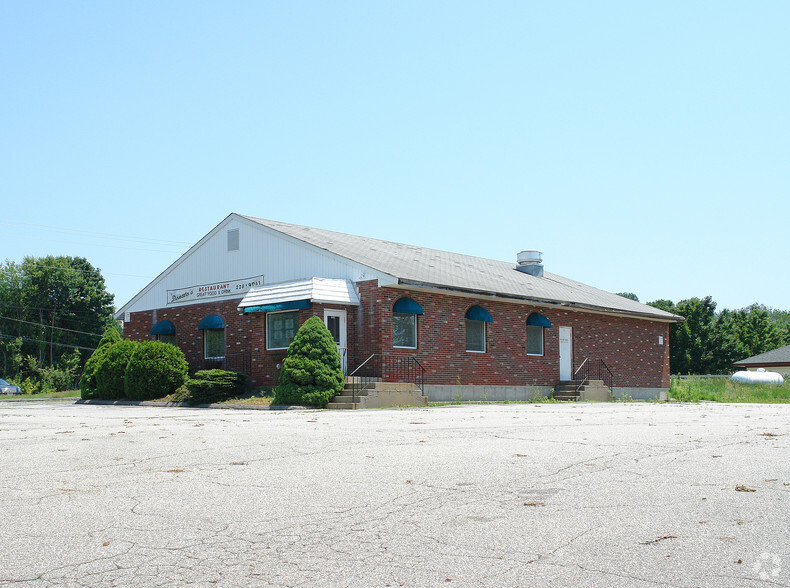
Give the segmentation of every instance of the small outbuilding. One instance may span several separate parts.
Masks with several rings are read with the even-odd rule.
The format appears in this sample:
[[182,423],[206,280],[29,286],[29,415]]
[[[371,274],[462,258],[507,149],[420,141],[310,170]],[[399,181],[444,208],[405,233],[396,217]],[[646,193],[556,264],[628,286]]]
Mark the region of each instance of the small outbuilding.
[[559,384],[586,379],[599,381],[615,395],[627,394],[634,398],[665,398],[669,385],[669,325],[683,318],[544,270],[541,252],[521,251],[511,263],[234,214],[227,217],[118,311],[116,317],[124,322],[124,337],[135,340],[162,339],[183,349],[192,370],[218,367],[246,373],[257,386],[275,386],[289,345],[300,325],[313,315],[322,318],[335,339],[347,376],[374,369],[384,381],[412,380],[431,400],[527,400],[538,394],[550,395]]
[[763,368],[767,371],[776,372],[786,376],[790,376],[790,345],[780,348],[738,361],[733,364],[736,369],[752,371]]

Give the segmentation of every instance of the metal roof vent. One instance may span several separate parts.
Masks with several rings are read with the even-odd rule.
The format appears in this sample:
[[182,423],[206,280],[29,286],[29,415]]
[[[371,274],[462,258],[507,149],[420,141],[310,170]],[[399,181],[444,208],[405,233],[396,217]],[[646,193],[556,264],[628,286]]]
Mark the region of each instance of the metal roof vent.
[[542,252],[535,250],[525,250],[517,253],[517,270],[531,275],[537,277],[542,277],[544,274],[544,269],[542,263]]

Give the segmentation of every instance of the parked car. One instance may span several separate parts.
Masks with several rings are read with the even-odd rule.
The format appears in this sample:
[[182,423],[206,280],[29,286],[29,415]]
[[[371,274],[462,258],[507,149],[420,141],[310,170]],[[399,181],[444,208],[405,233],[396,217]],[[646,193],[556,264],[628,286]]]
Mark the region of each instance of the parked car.
[[0,394],[22,394],[21,387],[11,384],[0,378]]

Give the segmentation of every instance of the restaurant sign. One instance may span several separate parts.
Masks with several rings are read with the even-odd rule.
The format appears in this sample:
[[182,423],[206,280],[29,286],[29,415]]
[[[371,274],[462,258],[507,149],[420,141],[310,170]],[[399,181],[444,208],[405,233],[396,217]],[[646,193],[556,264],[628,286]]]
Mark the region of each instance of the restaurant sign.
[[250,288],[255,287],[262,286],[264,277],[260,276],[240,280],[211,283],[179,289],[167,291],[167,305],[195,301],[207,301],[219,298],[240,297],[244,295]]

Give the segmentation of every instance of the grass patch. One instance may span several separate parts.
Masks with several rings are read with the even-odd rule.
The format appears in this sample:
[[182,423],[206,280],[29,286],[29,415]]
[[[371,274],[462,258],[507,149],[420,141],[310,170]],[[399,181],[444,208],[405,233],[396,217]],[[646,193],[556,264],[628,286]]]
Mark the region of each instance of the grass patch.
[[730,378],[715,378],[693,377],[682,379],[675,377],[670,380],[669,398],[683,402],[690,402],[709,401],[735,403],[790,403],[790,380],[786,379],[782,386],[774,386],[758,384],[751,385],[732,382]]
[[65,391],[54,391],[31,394],[4,395],[0,395],[0,398],[21,398],[28,399],[33,398],[37,399],[60,398],[80,398],[80,390],[67,390]]

